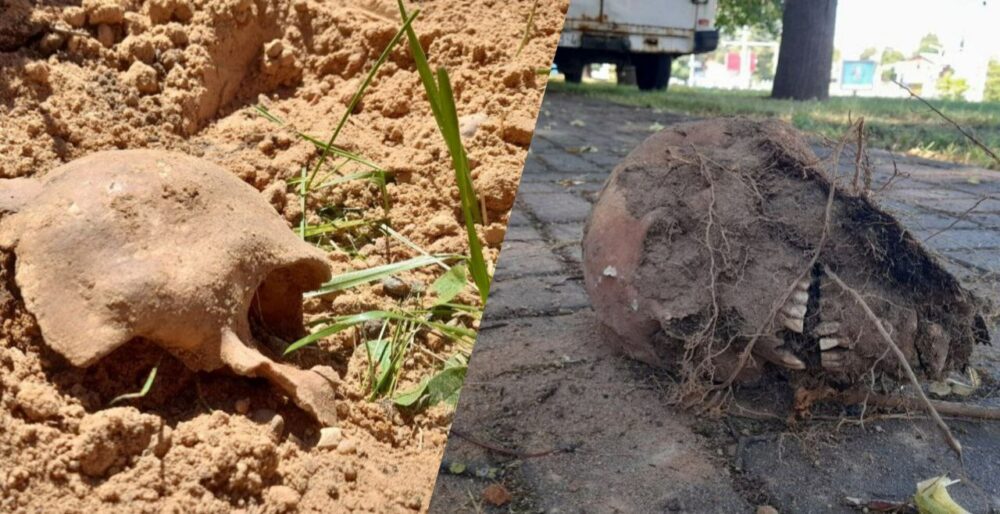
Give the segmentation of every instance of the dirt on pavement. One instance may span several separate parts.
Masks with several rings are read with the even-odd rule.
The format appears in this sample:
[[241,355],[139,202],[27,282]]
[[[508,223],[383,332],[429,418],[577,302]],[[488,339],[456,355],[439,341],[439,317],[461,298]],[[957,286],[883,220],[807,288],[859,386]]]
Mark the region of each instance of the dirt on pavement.
[[[318,426],[265,382],[219,373],[195,373],[162,351],[133,341],[88,368],[74,368],[45,346],[32,315],[23,307],[14,277],[14,256],[5,253],[0,260],[0,506],[4,512],[168,512],[405,511],[426,509],[452,412],[441,406],[413,415],[365,398],[366,359],[350,336],[331,338],[298,357],[300,366],[327,364],[341,373],[340,444],[317,449]],[[251,106],[259,103],[300,131],[326,139],[375,59],[401,26],[395,1],[321,2],[306,0],[116,0],[53,1],[0,0],[0,178],[39,177],[61,164],[102,149],[157,148],[183,152],[216,163],[267,195],[291,227],[303,216],[298,200],[283,184],[318,157],[315,147],[253,113]],[[540,2],[529,26],[534,1],[422,1],[408,7],[422,11],[414,25],[433,65],[449,68],[474,179],[490,220],[481,233],[490,262],[496,258],[530,138],[551,55],[561,27],[566,2]],[[390,226],[430,253],[460,253],[466,250],[453,171],[405,44],[392,53],[338,139],[339,145],[381,165],[393,175],[387,189],[392,207],[384,213],[377,188],[362,180],[314,193],[307,210],[330,204],[359,212],[364,219],[386,219]],[[396,304],[377,284],[306,302],[308,317],[347,314]],[[334,251],[327,255],[337,273],[413,257],[413,250],[372,236],[357,241],[354,256]],[[158,366],[158,377],[150,394],[125,406],[107,407],[112,397],[138,390],[152,366]],[[405,388],[438,365],[434,358],[417,352],[402,379]],[[417,270],[402,278],[426,284],[434,276]]]

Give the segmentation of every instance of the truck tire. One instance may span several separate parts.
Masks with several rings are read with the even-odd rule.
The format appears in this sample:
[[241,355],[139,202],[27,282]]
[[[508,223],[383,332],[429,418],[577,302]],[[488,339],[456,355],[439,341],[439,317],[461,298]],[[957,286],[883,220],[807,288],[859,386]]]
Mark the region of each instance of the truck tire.
[[671,56],[662,54],[633,54],[632,61],[636,69],[636,82],[639,89],[644,91],[661,90],[666,89],[670,78],[672,61]]
[[579,84],[582,80],[583,72],[583,65],[576,63],[570,63],[565,66],[560,68],[560,70],[563,74],[567,83]]

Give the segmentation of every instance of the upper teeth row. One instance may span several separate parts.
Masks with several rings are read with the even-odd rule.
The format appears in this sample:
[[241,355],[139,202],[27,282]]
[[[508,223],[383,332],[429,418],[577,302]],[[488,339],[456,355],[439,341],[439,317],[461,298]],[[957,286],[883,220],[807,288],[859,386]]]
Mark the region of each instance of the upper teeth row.
[[809,295],[808,291],[810,283],[808,280],[802,280],[796,284],[795,290],[781,310],[783,316],[782,322],[785,327],[796,333],[803,333],[804,329],[804,319],[806,314]]

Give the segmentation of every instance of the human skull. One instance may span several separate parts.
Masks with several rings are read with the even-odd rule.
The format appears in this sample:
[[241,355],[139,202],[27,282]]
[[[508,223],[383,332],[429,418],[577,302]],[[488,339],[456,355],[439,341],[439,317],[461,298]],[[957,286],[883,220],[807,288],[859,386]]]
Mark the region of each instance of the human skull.
[[288,339],[303,335],[302,292],[316,288],[332,275],[323,253],[297,238],[259,192],[218,166],[189,156],[161,151],[135,150],[96,153],[61,166],[39,179],[0,180],[0,248],[15,254],[16,281],[28,311],[34,315],[46,343],[74,365],[85,368],[134,338],[141,338],[164,348],[194,370],[215,370],[227,366],[240,375],[265,377],[325,425],[335,424],[335,374],[329,366],[304,370],[265,357],[251,332],[251,318],[270,334]]
[[818,166],[818,159],[794,129],[778,121],[756,122],[741,118],[678,124],[648,138],[615,168],[601,193],[586,226],[583,247],[585,285],[598,318],[616,332],[627,354],[654,364],[670,366],[691,355],[697,339],[715,344],[706,356],[723,368],[734,365],[736,355],[755,337],[754,358],[744,378],[760,376],[764,362],[841,383],[853,383],[874,368],[899,377],[899,364],[862,308],[824,272],[826,266],[862,295],[915,369],[931,380],[966,367],[974,343],[990,341],[979,303],[893,217],[872,203],[867,192],[844,190],[847,181],[841,179],[831,208],[828,237],[813,268],[807,269],[821,240],[832,177]]

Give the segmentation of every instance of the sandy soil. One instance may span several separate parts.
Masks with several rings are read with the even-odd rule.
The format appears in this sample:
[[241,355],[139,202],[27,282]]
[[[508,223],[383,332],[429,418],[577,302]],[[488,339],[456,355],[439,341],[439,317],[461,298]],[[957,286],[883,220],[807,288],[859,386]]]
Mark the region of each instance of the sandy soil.
[[[442,406],[413,416],[365,399],[364,358],[351,338],[332,339],[299,357],[300,364],[329,364],[340,372],[344,382],[340,412],[343,441],[334,448],[318,449],[316,424],[265,383],[221,373],[194,373],[161,351],[138,342],[123,347],[88,369],[75,368],[46,348],[33,319],[21,303],[13,278],[14,256],[0,255],[0,510],[6,512],[312,512],[425,510],[452,415]],[[268,195],[291,225],[301,219],[302,211],[281,184],[318,156],[314,148],[251,112],[257,102],[304,132],[326,137],[371,64],[399,27],[394,1],[318,2],[307,0],[250,0],[54,1],[0,0],[0,178],[40,176],[58,165],[97,150],[120,148],[162,148],[181,151],[218,163]],[[528,44],[517,53],[533,2],[461,1],[418,2],[421,15],[415,25],[433,64],[446,66],[451,73],[476,186],[484,200],[490,223],[480,234],[492,262],[499,252],[546,76],[566,2],[539,2]],[[312,199],[311,209],[330,204],[358,209],[367,218],[386,218],[395,229],[430,252],[465,252],[453,172],[406,49],[394,52],[337,142],[392,171],[390,212],[383,213],[376,188],[357,182],[326,190]],[[395,303],[378,285],[306,303],[309,316],[344,314]],[[373,237],[357,239],[357,257],[331,251],[336,273],[413,256],[408,248]],[[160,374],[150,395],[134,404],[108,408],[110,398],[136,389],[157,362]],[[403,380],[410,384],[435,366],[433,358],[416,353]],[[416,272],[403,278],[427,284],[434,275]],[[446,353],[448,343],[421,338],[420,342]]]

